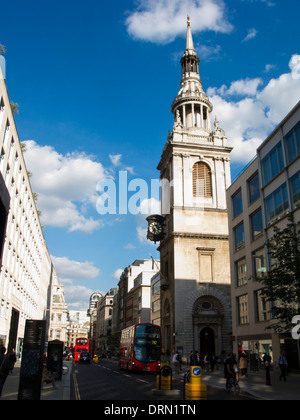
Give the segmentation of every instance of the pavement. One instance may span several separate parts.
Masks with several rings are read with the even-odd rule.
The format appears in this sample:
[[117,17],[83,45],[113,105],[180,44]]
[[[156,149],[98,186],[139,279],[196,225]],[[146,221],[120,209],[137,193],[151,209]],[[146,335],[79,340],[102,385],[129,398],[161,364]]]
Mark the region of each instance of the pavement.
[[[279,380],[280,370],[276,368],[270,372],[271,381],[271,385],[266,385],[266,376],[264,368],[257,372],[249,372],[247,377],[239,375],[239,383],[241,391],[239,395],[251,396],[255,399],[264,400],[300,400],[300,372],[290,373],[287,377],[287,381],[285,382]],[[223,366],[220,366],[218,370],[206,372],[202,371],[202,383],[210,387],[221,389],[225,389],[226,383],[226,379],[224,379],[224,373]],[[185,373],[190,369],[186,365],[179,374],[174,374],[174,378],[178,380],[183,380]]]
[[[64,365],[68,366],[69,370],[67,374],[62,376],[62,380],[55,382],[57,389],[53,388],[52,384],[47,384],[45,383],[41,392],[41,400],[52,400],[65,401],[71,399],[71,382],[72,366],[72,362],[64,362]],[[19,360],[15,365],[13,373],[9,375],[6,381],[3,389],[2,396],[0,400],[18,400],[19,377],[20,373],[21,363]]]
[[[287,378],[287,382],[280,382],[279,377],[280,373],[278,369],[271,370],[271,386],[266,384],[265,372],[263,369],[258,372],[249,372],[248,377],[240,377],[239,381],[241,390],[241,395],[253,396],[254,399],[267,400],[300,400],[300,373],[290,373]],[[64,362],[69,368],[69,372],[63,376],[61,381],[55,381],[59,389],[54,389],[51,384],[45,384],[41,393],[41,400],[57,400],[62,401],[71,399],[71,384],[72,362]],[[21,363],[17,361],[13,373],[9,375],[4,386],[1,400],[18,400],[19,375]],[[225,381],[222,366],[213,372],[203,372],[202,377],[202,383],[214,388],[225,389]],[[185,373],[189,370],[189,366],[183,366],[182,370],[179,374],[173,373],[174,378],[183,382]]]

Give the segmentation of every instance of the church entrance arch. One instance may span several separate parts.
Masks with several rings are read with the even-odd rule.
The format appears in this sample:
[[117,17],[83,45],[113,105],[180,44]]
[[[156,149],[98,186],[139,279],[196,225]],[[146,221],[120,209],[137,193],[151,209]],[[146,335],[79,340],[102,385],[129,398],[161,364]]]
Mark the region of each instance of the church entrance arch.
[[224,308],[220,300],[213,296],[209,295],[204,295],[196,300],[193,306],[193,317],[194,345],[196,351],[198,348],[202,355],[209,354],[220,355],[222,350],[223,333],[222,335],[224,319]]

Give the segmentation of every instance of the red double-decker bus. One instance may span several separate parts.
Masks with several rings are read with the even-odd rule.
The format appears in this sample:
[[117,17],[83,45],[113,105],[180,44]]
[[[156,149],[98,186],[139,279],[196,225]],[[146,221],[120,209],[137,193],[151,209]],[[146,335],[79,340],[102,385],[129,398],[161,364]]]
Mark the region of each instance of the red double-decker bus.
[[80,337],[75,340],[75,344],[74,357],[75,362],[78,362],[80,357],[81,352],[85,352],[89,353],[89,342],[88,338],[84,338]]
[[121,336],[119,355],[119,365],[121,369],[142,371],[151,372],[160,372],[161,350],[161,329],[159,326],[152,324],[137,324],[122,331]]

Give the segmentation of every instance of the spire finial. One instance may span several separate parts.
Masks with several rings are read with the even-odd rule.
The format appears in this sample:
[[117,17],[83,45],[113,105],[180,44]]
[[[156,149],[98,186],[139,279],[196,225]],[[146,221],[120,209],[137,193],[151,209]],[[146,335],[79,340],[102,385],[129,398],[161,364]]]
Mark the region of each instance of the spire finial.
[[187,16],[187,23],[189,27],[190,25],[190,16]]

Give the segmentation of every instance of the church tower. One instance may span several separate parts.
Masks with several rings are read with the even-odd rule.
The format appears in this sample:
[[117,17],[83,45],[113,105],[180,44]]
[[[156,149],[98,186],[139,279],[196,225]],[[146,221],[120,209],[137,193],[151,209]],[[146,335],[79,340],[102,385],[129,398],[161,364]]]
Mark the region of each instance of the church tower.
[[229,254],[228,217],[226,198],[226,190],[231,184],[229,155],[232,149],[228,145],[225,133],[220,127],[216,117],[213,128],[211,122],[212,104],[203,89],[199,72],[199,59],[194,48],[190,22],[188,17],[186,48],[181,60],[182,74],[180,89],[171,107],[174,118],[174,125],[165,145],[158,167],[162,183],[162,214],[165,218],[165,235],[160,245],[162,282],[161,299],[163,347],[166,352],[180,351],[185,357],[195,350],[201,353],[213,353],[218,356],[231,349],[230,269]]

